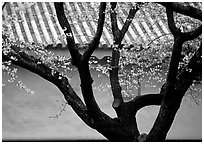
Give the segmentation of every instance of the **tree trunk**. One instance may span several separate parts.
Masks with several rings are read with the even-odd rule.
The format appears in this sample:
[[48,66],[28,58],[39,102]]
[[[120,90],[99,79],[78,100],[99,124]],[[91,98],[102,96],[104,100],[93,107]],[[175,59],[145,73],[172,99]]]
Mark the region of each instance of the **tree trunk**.
[[131,117],[126,117],[121,118],[115,118],[110,121],[104,121],[98,122],[96,126],[95,125],[95,129],[99,132],[110,141],[111,141],[120,142],[118,141],[128,142],[137,141],[139,135],[139,131],[137,129],[136,119],[135,117],[129,118]]

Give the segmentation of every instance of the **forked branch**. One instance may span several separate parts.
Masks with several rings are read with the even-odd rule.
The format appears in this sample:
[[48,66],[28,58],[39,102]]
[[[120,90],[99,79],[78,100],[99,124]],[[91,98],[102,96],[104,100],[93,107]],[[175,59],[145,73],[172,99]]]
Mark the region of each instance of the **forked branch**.
[[87,49],[84,53],[82,58],[84,61],[88,61],[90,58],[92,54],[98,46],[100,42],[100,39],[102,35],[104,24],[105,19],[105,15],[106,3],[104,2],[103,1],[100,5],[99,12],[99,16],[98,20],[97,29],[96,33],[94,37],[90,43]]
[[173,11],[168,8],[166,8],[168,22],[168,26],[171,32],[174,36],[174,43],[172,53],[171,59],[169,67],[169,69],[167,77],[167,82],[169,85],[170,83],[172,87],[173,86],[175,82],[178,69],[178,67],[180,59],[182,48],[182,46],[184,42],[181,36],[181,32],[180,29],[177,28],[175,24],[173,15]]
[[110,78],[111,86],[113,94],[114,99],[112,107],[116,110],[117,115],[120,117],[122,109],[122,107],[121,107],[124,102],[122,96],[121,90],[122,90],[120,85],[119,80],[118,74],[119,68],[120,48],[121,50],[123,46],[121,43],[124,37],[124,36],[128,29],[136,13],[139,9],[139,5],[137,5],[130,9],[128,16],[121,30],[118,27],[117,18],[117,14],[116,9],[117,3],[115,2],[111,2],[111,14],[110,12],[112,30],[114,41],[114,43],[112,47],[112,58],[111,63]]
[[82,56],[76,48],[71,28],[67,19],[65,15],[64,10],[63,3],[60,3],[56,2],[55,5],[58,20],[66,36],[68,47],[69,48],[72,60],[72,64],[76,66],[78,69],[79,74],[81,82],[81,87],[82,93],[86,106],[88,110],[88,113],[91,118],[99,120],[103,117],[107,117],[100,109],[94,97],[92,86],[93,80],[90,73],[88,61],[91,55],[94,51],[97,46],[98,46],[100,38],[102,33],[105,16],[105,13],[106,3],[102,3],[100,4],[99,17],[97,31],[95,36],[91,43],[90,43],[88,48],[85,52],[83,56]]
[[176,25],[174,19],[173,11],[171,9],[167,8],[166,9],[167,16],[168,26],[171,32],[174,36],[175,37],[181,33],[180,29],[176,27]]

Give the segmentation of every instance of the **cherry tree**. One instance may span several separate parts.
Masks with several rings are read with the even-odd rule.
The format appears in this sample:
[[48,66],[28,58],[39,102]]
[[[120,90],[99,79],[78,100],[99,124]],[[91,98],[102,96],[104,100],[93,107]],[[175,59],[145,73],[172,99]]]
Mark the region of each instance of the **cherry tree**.
[[[158,39],[159,47],[152,43],[151,46],[134,46],[128,49],[123,45],[122,41],[137,12],[146,4],[144,3],[137,3],[129,9],[129,13],[123,26],[119,28],[117,20],[118,15],[116,2],[112,2],[108,4],[102,1],[99,6],[96,32],[90,43],[86,47],[83,53],[80,53],[75,42],[71,27],[64,10],[64,3],[54,3],[58,21],[64,32],[67,43],[66,47],[69,51],[71,56],[71,61],[62,56],[56,56],[44,49],[43,45],[35,45],[11,39],[6,24],[3,25],[2,44],[3,69],[8,71],[14,80],[16,70],[9,70],[8,66],[12,63],[39,75],[41,77],[57,86],[64,96],[67,103],[82,120],[86,124],[100,133],[110,141],[164,141],[173,122],[176,114],[180,106],[182,98],[194,82],[201,80],[202,58],[202,40],[201,36],[202,32],[202,26],[199,21],[196,26],[189,20],[187,24],[182,24],[187,22],[183,19],[183,15],[190,17],[194,20],[202,21],[202,10],[184,3],[157,3],[152,5],[161,5],[163,8],[161,15],[166,15],[166,20],[170,31],[172,35],[169,45],[163,42]],[[98,46],[100,41],[107,14],[111,15],[109,18],[113,35],[112,54],[110,64],[106,67],[109,71],[110,83],[113,96],[113,101],[112,106],[117,114],[116,118],[112,118],[101,110],[95,99],[93,91],[93,79],[90,72],[92,55]],[[123,98],[121,75],[126,75],[125,69],[130,68],[134,82],[139,88],[142,78],[146,75],[150,77],[153,72],[158,81],[164,82],[158,94],[147,94],[143,95],[140,93],[130,101],[125,102]],[[148,134],[141,134],[138,129],[136,118],[137,113],[142,107],[156,105],[160,106],[160,110],[152,128]],[[69,79],[66,73],[70,68],[72,64],[78,71],[81,82],[81,89],[84,101],[76,94],[69,82]],[[160,74],[164,66],[167,71],[166,79],[159,80]],[[133,53],[134,48],[138,51]],[[108,13],[106,11],[109,5],[109,9]],[[165,60],[170,63],[165,64]]]

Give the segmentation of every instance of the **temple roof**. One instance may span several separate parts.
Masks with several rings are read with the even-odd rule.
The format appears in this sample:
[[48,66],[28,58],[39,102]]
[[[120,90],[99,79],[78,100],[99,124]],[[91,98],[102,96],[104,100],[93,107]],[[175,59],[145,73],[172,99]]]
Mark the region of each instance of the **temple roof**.
[[[56,45],[61,43],[63,47],[66,43],[65,37],[63,35],[63,31],[58,22],[53,2],[46,2],[28,3],[26,4],[18,2],[11,2],[7,4],[3,11],[3,20],[8,19],[13,21],[7,25],[11,28],[11,37],[16,38],[21,41],[32,43],[48,45]],[[66,2],[65,5],[65,12],[67,15],[68,20],[72,28],[76,44],[84,45],[90,42],[96,30],[97,18],[98,13],[96,7],[98,3],[89,2]],[[146,43],[150,42],[156,38],[164,36],[170,34],[166,23],[163,19],[159,17],[155,18],[150,15],[141,8],[137,13],[137,14],[146,18],[141,21],[135,18],[129,28],[123,40],[123,43],[127,44],[142,43]],[[102,36],[100,40],[100,45],[104,45],[110,46],[113,42],[111,29],[110,22],[106,21],[104,27]],[[123,9],[120,12],[120,16],[118,16],[118,23],[119,27],[123,25],[128,14],[128,12]],[[125,3],[117,3],[122,6]],[[129,5],[133,5],[133,3],[129,3]],[[87,7],[89,10],[87,13]],[[91,11],[93,13],[88,13]]]

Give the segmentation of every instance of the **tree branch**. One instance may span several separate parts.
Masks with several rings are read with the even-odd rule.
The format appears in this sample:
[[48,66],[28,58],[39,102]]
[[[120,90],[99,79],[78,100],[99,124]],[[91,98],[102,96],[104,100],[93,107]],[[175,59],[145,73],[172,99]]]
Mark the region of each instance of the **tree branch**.
[[190,60],[187,66],[178,74],[177,79],[176,85],[175,87],[176,91],[177,91],[181,94],[179,95],[184,95],[190,86],[199,74],[202,73],[202,44],[201,42],[199,49],[198,49]]
[[143,5],[143,3],[137,2],[139,3],[135,4],[136,5],[132,7],[129,11],[128,17],[127,17],[125,22],[121,30],[121,35],[123,38],[128,29],[130,24],[131,24],[133,19],[135,16],[136,12],[140,9],[141,5]]
[[[177,30],[175,32],[176,27],[174,22],[173,19],[173,13],[168,7],[167,10],[167,14],[169,29],[170,29],[174,36],[174,42],[172,54],[170,64],[166,82],[161,91],[161,95],[163,95],[163,97],[159,113],[155,122],[147,137],[146,141],[164,141],[169,130],[173,122],[175,116],[180,106],[183,96],[187,90],[188,88],[192,83],[193,78],[197,75],[196,69],[201,68],[201,66],[196,65],[194,69],[192,70],[191,68],[192,73],[190,74],[189,72],[185,71],[179,76],[177,76],[178,68],[179,63],[183,44],[186,40],[181,32]],[[181,78],[185,76],[185,79]],[[200,63],[202,62],[198,62],[198,64]],[[188,78],[188,77],[192,77],[192,78]]]
[[180,29],[176,27],[174,19],[173,12],[171,9],[167,8],[166,9],[168,24],[168,26],[171,32],[174,36],[174,37],[180,34],[181,33]]
[[182,33],[182,36],[185,41],[187,41],[192,40],[196,38],[200,35],[202,34],[202,25],[199,26],[199,27],[194,30],[190,32],[188,32]]
[[121,36],[121,32],[118,27],[117,20],[116,5],[118,4],[115,2],[111,2],[111,10],[110,14],[111,20],[112,31],[114,40],[114,43],[112,47],[112,58],[111,62],[110,79],[111,87],[113,95],[114,100],[112,106],[115,110],[119,118],[121,115],[121,106],[124,102],[122,96],[121,90],[122,90],[120,85],[119,82],[118,73],[119,67],[119,63],[120,53],[119,49],[121,46],[121,40],[122,42]]
[[172,55],[171,58],[168,72],[167,77],[167,83],[171,84],[173,86],[175,82],[178,70],[179,61],[180,61],[182,47],[183,43],[180,37],[176,37],[178,38],[175,38],[174,42]]
[[112,47],[112,58],[111,63],[110,78],[111,86],[113,94],[114,100],[112,105],[116,112],[119,117],[123,114],[121,114],[123,108],[121,107],[124,102],[122,96],[121,90],[122,90],[120,85],[118,75],[119,67],[120,49],[122,49],[123,45],[121,43],[124,37],[124,36],[128,29],[136,13],[139,9],[139,5],[141,4],[135,6],[131,9],[130,10],[127,18],[124,25],[123,26],[121,31],[118,27],[117,20],[116,5],[118,4],[114,2],[111,2],[111,14],[110,12],[112,31],[114,40],[114,44]]
[[20,49],[17,45],[11,45],[11,49],[9,53],[4,53],[4,50],[2,53],[2,59],[7,61],[9,60],[14,64],[26,69],[36,74],[37,74],[46,80],[54,84],[60,89],[64,96],[64,97],[69,105],[70,105],[78,116],[88,125],[92,127],[94,123],[91,121],[91,117],[89,115],[86,107],[79,97],[74,91],[70,84],[69,83],[67,78],[63,76],[57,71],[53,69],[51,69],[48,65],[44,64],[41,60],[29,55],[24,52],[21,52],[17,50]]
[[105,14],[106,4],[107,3],[103,2],[100,4],[99,13],[99,17],[97,26],[97,30],[95,35],[91,42],[90,43],[88,48],[84,53],[82,59],[82,60],[87,61],[89,60],[91,56],[94,51],[98,46],[100,42],[100,39],[102,34],[105,18]]
[[120,39],[121,32],[118,27],[117,20],[116,5],[118,4],[115,2],[111,2],[111,10],[110,14],[111,20],[111,25],[114,39],[114,43],[117,41],[123,41],[118,39]]
[[2,8],[2,12],[3,10],[8,2],[4,2]]
[[124,101],[123,100],[121,91],[122,89],[120,85],[118,76],[119,64],[120,53],[118,49],[118,47],[113,47],[112,54],[111,66],[110,75],[110,79],[111,87],[114,99],[114,101],[112,105],[113,107],[116,111],[119,116],[120,114],[120,109],[117,110]]
[[90,73],[88,61],[91,55],[99,43],[99,42],[102,32],[105,16],[104,12],[106,7],[106,3],[101,3],[100,8],[98,25],[97,32],[94,39],[89,46],[88,50],[84,53],[83,58],[77,49],[76,48],[73,35],[69,24],[64,13],[64,10],[63,3],[60,3],[56,2],[55,5],[56,10],[58,19],[62,29],[65,29],[64,32],[65,33],[68,45],[72,59],[72,64],[76,66],[78,69],[79,74],[81,82],[81,88],[83,97],[88,110],[88,114],[95,120],[103,119],[103,118],[107,116],[101,111],[94,97],[92,86],[93,80]]
[[135,114],[133,115],[135,115],[137,111],[146,106],[155,105],[161,105],[162,100],[163,96],[160,94],[145,94],[147,95],[136,96],[132,101],[125,103],[130,106],[127,107],[129,107],[129,111],[133,111],[131,112]]
[[159,39],[164,36],[169,35],[171,35],[171,33],[165,33],[155,38],[148,43],[147,46],[148,47],[155,41]]
[[182,48],[182,46],[184,42],[183,38],[182,40],[180,29],[176,28],[175,21],[174,23],[173,11],[167,8],[166,9],[168,24],[168,26],[174,37],[174,42],[172,54],[167,77],[167,82],[170,87],[170,83],[172,87],[173,86],[175,82],[178,69],[178,67],[180,59]]
[[88,110],[89,114],[94,120],[98,120],[101,119],[104,114],[99,107],[94,97],[92,86],[93,80],[90,73],[88,61],[87,63],[84,63],[80,64],[80,65],[78,69],[81,82],[81,88],[84,100]]
[[64,9],[63,2],[55,2],[54,4],[56,11],[57,17],[60,24],[60,25],[64,31],[65,35],[66,35],[67,45],[69,49],[72,59],[72,64],[76,66],[77,67],[78,67],[81,57],[81,55],[76,48],[76,47],[73,35],[70,24],[69,23],[64,12]]
[[[162,101],[159,113],[155,122],[147,137],[146,141],[164,141],[169,130],[171,126],[177,111],[179,109],[181,101],[185,93],[195,78],[202,70],[202,57],[201,59],[202,51],[202,47],[200,44],[200,48],[198,50],[191,59],[188,65],[185,70],[184,70],[177,76],[177,80],[174,89],[170,94],[168,93],[164,96]],[[164,85],[163,89],[161,92],[163,96],[164,95],[166,90],[167,92],[169,88]]]
[[176,2],[177,3],[169,2],[160,2],[158,3],[166,7],[167,8],[168,8],[178,13],[183,14],[187,16],[190,16],[191,17],[199,20],[202,21],[202,10],[195,8],[191,6],[185,6],[180,3]]

